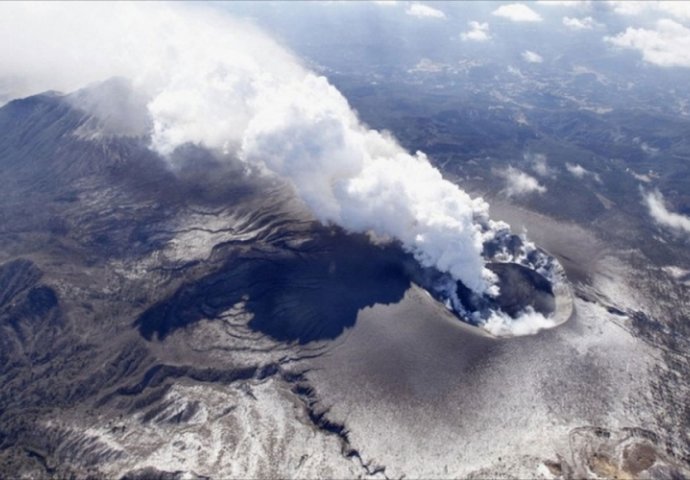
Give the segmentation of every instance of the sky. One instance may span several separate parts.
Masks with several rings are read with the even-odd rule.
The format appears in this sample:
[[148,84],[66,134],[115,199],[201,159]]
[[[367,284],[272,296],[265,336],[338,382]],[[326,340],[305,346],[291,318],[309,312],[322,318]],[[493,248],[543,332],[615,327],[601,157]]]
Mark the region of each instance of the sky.
[[357,57],[383,61],[384,51],[398,61],[406,53],[438,59],[447,58],[451,49],[457,54],[505,53],[517,56],[527,51],[539,55],[546,61],[567,52],[569,45],[596,45],[601,52],[589,50],[589,54],[608,53],[625,57],[659,67],[690,68],[690,3],[677,1],[668,2],[564,1],[528,2],[328,2],[251,4],[244,2],[222,6],[236,14],[248,16],[283,38],[283,42],[308,55],[313,54],[323,62],[329,55],[337,57],[338,51],[322,52],[319,47],[338,45],[362,46]]

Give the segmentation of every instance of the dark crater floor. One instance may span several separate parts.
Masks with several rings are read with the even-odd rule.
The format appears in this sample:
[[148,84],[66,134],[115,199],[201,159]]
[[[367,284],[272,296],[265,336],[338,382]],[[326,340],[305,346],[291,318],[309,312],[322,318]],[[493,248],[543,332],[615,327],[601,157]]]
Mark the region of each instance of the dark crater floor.
[[500,293],[494,300],[486,297],[478,298],[460,283],[458,285],[458,293],[464,305],[470,310],[476,310],[484,308],[499,308],[512,317],[516,317],[528,307],[546,316],[551,315],[555,309],[555,298],[551,283],[543,276],[530,268],[514,263],[489,263],[487,267],[497,275]]

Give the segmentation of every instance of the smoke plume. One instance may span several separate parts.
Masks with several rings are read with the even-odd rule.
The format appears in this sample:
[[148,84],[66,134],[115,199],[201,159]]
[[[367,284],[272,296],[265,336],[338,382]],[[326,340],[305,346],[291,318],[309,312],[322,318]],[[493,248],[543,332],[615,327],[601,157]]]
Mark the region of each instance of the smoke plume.
[[188,142],[238,157],[286,179],[321,222],[337,224],[352,232],[371,232],[380,237],[398,239],[421,263],[447,273],[477,293],[495,293],[495,276],[484,267],[482,244],[504,225],[488,219],[488,206],[482,199],[473,199],[439,173],[421,152],[409,154],[387,133],[369,129],[360,122],[344,97],[326,79],[306,70],[294,56],[252,25],[200,7],[175,4],[74,4],[0,4],[0,69],[6,94],[15,97],[51,89],[69,91],[116,76],[125,77],[147,101],[152,147],[165,156]]

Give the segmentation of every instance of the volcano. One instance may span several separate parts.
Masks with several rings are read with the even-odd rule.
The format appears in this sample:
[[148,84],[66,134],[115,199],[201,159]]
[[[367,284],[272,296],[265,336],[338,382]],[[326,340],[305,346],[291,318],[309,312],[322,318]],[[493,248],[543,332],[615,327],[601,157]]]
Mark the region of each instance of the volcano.
[[0,100],[0,179],[0,478],[224,479],[229,478],[690,478],[690,444],[687,400],[690,395],[689,251],[687,236],[688,124],[683,72],[633,62],[612,47],[637,50],[635,30],[607,31],[619,5],[580,5],[593,16],[579,19],[544,14],[525,28],[502,8],[482,3],[418,5],[320,2],[292,5],[241,2],[226,4],[0,4]]
[[[341,341],[363,313],[379,306],[403,305],[410,292],[428,290],[424,308],[476,330],[475,338],[483,338],[479,313],[498,310],[517,316],[528,307],[549,318],[556,314],[556,290],[566,285],[564,277],[554,277],[556,261],[536,249],[523,264],[494,262],[489,265],[500,280],[500,296],[479,298],[458,281],[460,311],[437,285],[448,277],[421,264],[396,241],[382,242],[317,222],[287,186],[192,145],[178,150],[170,161],[149,150],[149,138],[136,132],[115,132],[99,128],[114,121],[75,107],[74,97],[51,92],[11,102],[0,110],[2,173],[6,186],[3,201],[2,317],[3,345],[2,447],[11,460],[47,474],[94,471],[136,475],[136,454],[124,445],[114,449],[97,436],[71,430],[60,419],[94,408],[113,432],[119,432],[118,414],[142,415],[142,425],[189,422],[198,416],[199,400],[192,400],[179,412],[167,396],[180,380],[238,387],[259,379],[277,378],[302,401],[312,429],[335,430],[335,441],[349,443],[346,435],[328,423],[316,405],[306,378],[291,366],[302,358],[319,357]],[[494,257],[508,248],[521,249],[524,242],[508,234],[485,248]],[[113,80],[96,88],[114,95],[126,95]],[[76,98],[89,98],[89,90],[78,92]],[[78,465],[65,459],[80,456]],[[559,311],[561,322],[570,314]]]

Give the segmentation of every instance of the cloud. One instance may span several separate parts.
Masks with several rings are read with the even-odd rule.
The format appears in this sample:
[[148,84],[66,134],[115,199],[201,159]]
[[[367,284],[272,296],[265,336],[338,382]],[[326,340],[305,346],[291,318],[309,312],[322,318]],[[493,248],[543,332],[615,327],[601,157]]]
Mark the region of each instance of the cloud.
[[373,0],[373,3],[380,6],[395,6],[399,3],[398,2],[397,0]]
[[623,48],[640,51],[645,62],[664,67],[690,67],[690,29],[670,19],[663,19],[656,22],[656,29],[637,28],[629,27],[624,32],[612,37],[608,36],[604,39],[611,44]]
[[583,178],[586,174],[591,173],[579,164],[574,164],[566,163],[566,168],[568,172],[569,172],[576,177],[581,178]]
[[408,72],[413,73],[437,73],[442,72],[448,69],[449,65],[444,63],[434,62],[433,60],[426,58],[422,58],[414,67],[408,70]]
[[631,175],[632,176],[639,181],[646,183],[650,183],[652,180],[650,176],[646,174],[639,174],[631,170],[627,170]]
[[552,169],[548,166],[547,159],[546,155],[542,154],[532,154],[528,153],[523,155],[523,158],[530,163],[531,169],[538,175],[542,177],[549,177],[553,175]]
[[622,15],[630,15],[628,16],[638,15],[644,12],[650,10],[652,2],[629,1],[610,0],[605,3],[616,13]]
[[617,14],[630,17],[635,16],[651,14],[662,15],[671,15],[681,20],[690,20],[690,3],[686,1],[607,1],[606,4]]
[[652,218],[659,224],[666,227],[690,233],[690,217],[670,211],[666,207],[663,195],[657,190],[643,194],[643,198],[646,205]]
[[430,18],[445,19],[446,17],[445,13],[442,11],[424,4],[418,3],[413,3],[405,10],[406,14],[412,16],[420,18]]
[[351,232],[371,232],[380,238],[394,238],[422,264],[449,274],[476,292],[495,292],[495,275],[484,267],[483,244],[508,226],[489,220],[487,202],[469,195],[442,176],[421,151],[411,155],[390,134],[369,129],[361,123],[343,95],[323,77],[306,69],[296,58],[262,32],[211,7],[173,3],[74,3],[58,4],[0,3],[0,73],[24,79],[24,94],[47,89],[72,89],[116,76],[125,77],[145,99],[152,126],[150,145],[164,156],[189,142],[248,163],[270,175],[282,177],[322,223],[339,225]]
[[684,20],[690,20],[690,4],[686,1],[661,1],[656,4],[656,6],[661,12],[668,13],[674,16],[679,19]]
[[572,30],[591,30],[597,24],[591,16],[585,17],[580,19],[566,16],[562,20],[563,25]]
[[568,7],[589,8],[591,4],[591,0],[537,0],[537,4],[541,6],[558,7]]
[[566,169],[569,173],[577,178],[581,179],[586,176],[590,176],[598,182],[602,182],[598,174],[590,171],[578,164],[572,164],[568,162],[566,164]]
[[646,143],[647,142],[642,142],[640,145],[640,149],[645,153],[649,155],[653,156],[659,153],[659,148],[653,147]]
[[468,23],[470,28],[468,31],[461,34],[461,38],[466,41],[471,41],[482,42],[487,41],[491,39],[491,35],[489,33],[489,23],[480,23],[476,21],[471,21]]
[[493,15],[509,19],[510,21],[517,22],[538,22],[542,21],[542,17],[536,12],[524,4],[518,3],[514,3],[512,4],[502,5],[492,12]]
[[540,55],[535,52],[529,50],[525,50],[521,55],[523,59],[524,60],[529,63],[542,63],[543,59]]
[[513,167],[508,167],[507,169],[499,171],[498,174],[504,178],[506,183],[505,193],[510,197],[519,196],[525,196],[529,194],[536,193],[541,194],[547,191],[546,187],[540,185],[537,179]]

